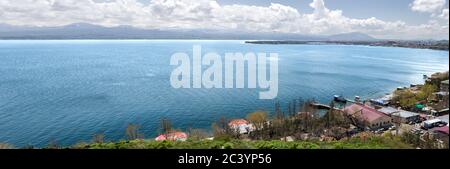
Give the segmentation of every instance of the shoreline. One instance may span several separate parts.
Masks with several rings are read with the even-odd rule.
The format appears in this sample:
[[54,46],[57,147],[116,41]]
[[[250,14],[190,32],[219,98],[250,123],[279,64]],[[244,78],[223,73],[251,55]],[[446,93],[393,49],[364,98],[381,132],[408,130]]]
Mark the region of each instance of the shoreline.
[[[388,44],[389,41],[281,41],[275,40],[261,41],[255,40],[257,41],[246,41],[244,42],[248,44],[263,45],[335,45],[352,46],[356,46],[379,47],[389,47],[396,48],[419,49],[426,49],[440,51],[445,51],[449,52],[449,43],[447,39],[446,43],[448,44],[441,44],[437,46],[433,45],[425,46],[409,46],[405,44],[400,45],[402,46]],[[412,43],[417,45],[420,41],[394,41],[397,43]],[[432,41],[435,42],[440,42],[438,41]]]

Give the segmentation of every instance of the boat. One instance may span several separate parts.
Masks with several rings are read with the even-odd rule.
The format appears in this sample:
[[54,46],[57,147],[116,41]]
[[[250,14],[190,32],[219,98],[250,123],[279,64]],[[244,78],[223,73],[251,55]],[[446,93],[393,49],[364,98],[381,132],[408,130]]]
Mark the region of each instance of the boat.
[[334,101],[339,102],[347,102],[347,101],[343,96],[339,95],[334,95]]

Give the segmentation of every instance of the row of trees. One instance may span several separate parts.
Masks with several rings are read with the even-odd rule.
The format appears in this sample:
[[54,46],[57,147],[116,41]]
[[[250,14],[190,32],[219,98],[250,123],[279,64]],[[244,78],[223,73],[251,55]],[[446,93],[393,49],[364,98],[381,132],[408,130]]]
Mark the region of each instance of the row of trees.
[[[262,111],[258,111],[248,114],[246,118],[254,126],[254,130],[247,135],[250,139],[261,140],[268,140],[284,138],[288,136],[301,137],[301,134],[307,133],[314,136],[324,135],[338,139],[348,136],[347,130],[352,122],[342,111],[333,108],[335,103],[330,104],[331,109],[326,112],[322,117],[319,112],[312,104],[314,100],[303,101],[300,99],[289,102],[286,111],[282,111],[281,107],[279,102],[275,104],[275,110],[273,115],[271,116],[266,112]],[[213,125],[214,137],[217,139],[237,139],[243,136],[228,128],[228,121],[223,118],[214,124]]]
[[416,93],[414,93],[410,90],[399,90],[394,93],[393,103],[396,103],[404,109],[409,110],[413,109],[416,104],[420,102],[424,102],[427,103],[435,99],[435,95],[434,94],[438,89],[436,85],[432,84],[425,84],[425,85],[421,87],[420,91]]
[[[125,130],[125,134],[128,140],[132,140],[143,139],[145,138],[144,134],[141,130],[141,126],[136,124],[128,124]],[[176,130],[172,128],[171,121],[165,118],[162,118],[160,122],[160,126],[159,128],[160,132],[158,133],[163,134],[167,134]],[[92,142],[95,143],[103,143],[105,140],[105,135],[102,133],[98,133],[93,136]]]

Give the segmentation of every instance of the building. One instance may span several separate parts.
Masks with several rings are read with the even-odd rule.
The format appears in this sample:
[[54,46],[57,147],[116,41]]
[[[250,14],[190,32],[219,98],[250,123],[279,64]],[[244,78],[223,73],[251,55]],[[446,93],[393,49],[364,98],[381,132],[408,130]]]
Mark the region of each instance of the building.
[[446,81],[442,81],[440,87],[440,91],[443,92],[449,92],[449,80],[444,80]]
[[385,114],[373,108],[360,104],[352,104],[344,109],[344,112],[348,115],[353,119],[357,126],[365,129],[368,128],[372,130],[392,126],[392,118]]
[[[435,113],[437,117],[438,116],[444,116],[449,114],[449,108],[445,108],[445,109],[440,110]],[[448,115],[447,118],[448,120]]]
[[246,134],[254,130],[254,126],[247,121],[248,120],[242,119],[236,119],[229,122],[228,125],[230,128],[231,129],[239,133],[240,134]]
[[436,117],[438,118],[436,119],[440,119],[441,121],[446,123],[449,124],[449,114],[445,115]]
[[447,144],[448,146],[449,140],[449,126],[442,126],[444,127],[439,127],[432,129],[433,137],[434,138],[438,140],[444,144],[440,144],[440,147],[443,148],[448,148],[448,147],[443,145]]
[[385,96],[381,98],[375,99],[371,99],[370,102],[371,103],[375,105],[382,106],[388,106],[391,101],[392,97],[390,95],[386,95],[388,96]]
[[159,136],[154,139],[157,141],[166,141],[164,140],[173,141],[186,141],[188,137],[188,135],[186,133],[182,132],[171,132],[171,133],[159,135]]
[[391,114],[391,116],[393,120],[393,122],[398,123],[403,123],[418,122],[420,119],[420,114],[412,112],[401,110],[397,112]]
[[433,129],[434,132],[437,133],[441,133],[448,137],[449,133],[449,126],[444,126],[442,127],[438,127]]
[[437,118],[435,119],[433,119],[425,121],[422,123],[422,127],[425,129],[430,129],[435,127],[439,124],[442,123],[442,120],[441,120]]
[[392,107],[383,107],[380,109],[377,110],[385,114],[390,116],[391,114],[399,112],[400,110],[397,109]]

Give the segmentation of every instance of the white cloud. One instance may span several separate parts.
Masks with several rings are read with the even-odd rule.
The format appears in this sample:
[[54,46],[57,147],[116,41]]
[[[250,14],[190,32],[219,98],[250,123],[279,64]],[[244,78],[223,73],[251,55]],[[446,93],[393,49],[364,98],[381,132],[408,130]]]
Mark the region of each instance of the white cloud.
[[411,5],[410,3],[411,8],[413,11],[424,12],[433,13],[440,12],[441,9],[445,6],[446,2],[446,0],[414,0],[414,1]]
[[[357,19],[346,17],[341,10],[329,10],[323,0],[313,0],[310,6],[315,10],[311,13],[301,13],[295,8],[281,4],[273,3],[268,6],[234,5],[221,5],[215,0],[152,0],[148,3],[144,4],[136,0],[111,0],[107,1],[91,0],[0,0],[0,22],[15,25],[52,26],[59,26],[79,22],[84,22],[106,26],[129,25],[142,28],[157,29],[177,28],[182,29],[232,29],[263,32],[276,32],[310,34],[331,34],[351,32],[363,32],[381,38],[437,38],[448,37],[448,21],[445,26],[435,22],[426,23],[422,25],[412,26],[401,21],[389,22],[372,17],[364,19]],[[445,15],[445,10],[439,15],[443,18],[448,17],[448,9]],[[430,10],[436,8],[432,5],[423,9]]]
[[449,19],[449,9],[447,8],[448,9],[443,9],[442,13],[439,15],[439,17],[448,21]]

